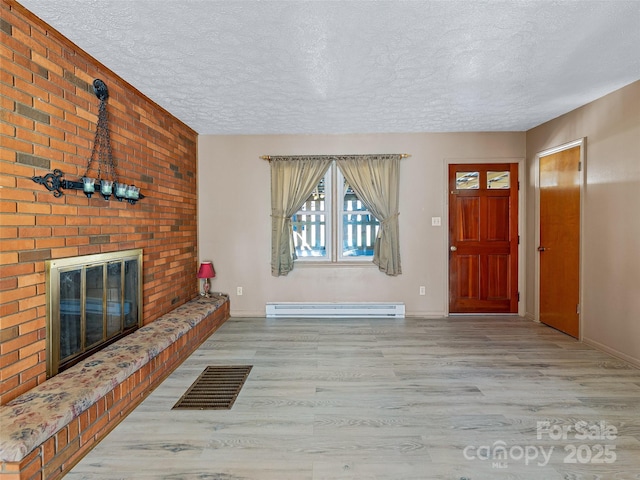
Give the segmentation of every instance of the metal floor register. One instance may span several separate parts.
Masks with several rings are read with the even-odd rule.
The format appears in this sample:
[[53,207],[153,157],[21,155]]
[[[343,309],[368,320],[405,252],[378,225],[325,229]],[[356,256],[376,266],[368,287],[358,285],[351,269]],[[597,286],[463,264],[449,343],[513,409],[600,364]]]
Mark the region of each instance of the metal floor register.
[[173,407],[173,409],[193,409],[197,410],[216,409],[221,410],[226,409],[230,409],[233,405],[253,366],[244,365],[239,366],[208,366]]

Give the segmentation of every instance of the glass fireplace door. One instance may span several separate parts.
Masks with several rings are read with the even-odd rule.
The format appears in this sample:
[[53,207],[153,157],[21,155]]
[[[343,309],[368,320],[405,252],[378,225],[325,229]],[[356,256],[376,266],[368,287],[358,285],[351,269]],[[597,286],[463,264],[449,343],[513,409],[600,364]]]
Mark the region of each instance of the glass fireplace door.
[[142,323],[141,293],[142,250],[133,250],[50,261],[46,262],[47,278],[47,372],[49,377],[71,366],[112,342],[136,330]]

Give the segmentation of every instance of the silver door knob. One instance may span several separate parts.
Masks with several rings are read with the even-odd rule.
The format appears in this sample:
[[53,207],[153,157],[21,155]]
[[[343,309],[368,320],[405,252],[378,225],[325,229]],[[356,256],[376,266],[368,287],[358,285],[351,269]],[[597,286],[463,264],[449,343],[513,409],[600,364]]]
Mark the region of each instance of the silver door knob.
[[540,252],[544,252],[546,249],[545,247],[541,246],[540,246],[536,249]]
[[450,248],[451,251],[453,252],[457,251],[457,247],[452,245]]

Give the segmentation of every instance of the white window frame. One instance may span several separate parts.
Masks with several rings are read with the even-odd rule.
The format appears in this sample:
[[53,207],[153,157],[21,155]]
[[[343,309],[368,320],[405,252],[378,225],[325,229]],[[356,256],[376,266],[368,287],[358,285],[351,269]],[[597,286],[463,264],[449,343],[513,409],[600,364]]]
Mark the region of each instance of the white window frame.
[[[295,263],[308,264],[356,264],[371,263],[372,257],[367,255],[355,256],[343,255],[343,242],[344,230],[343,215],[348,214],[373,215],[367,210],[361,210],[356,213],[344,210],[344,177],[334,161],[325,175],[325,207],[324,211],[325,217],[325,246],[326,256],[298,256]],[[300,210],[295,215],[304,215],[308,211]],[[374,237],[376,232],[371,232]]]

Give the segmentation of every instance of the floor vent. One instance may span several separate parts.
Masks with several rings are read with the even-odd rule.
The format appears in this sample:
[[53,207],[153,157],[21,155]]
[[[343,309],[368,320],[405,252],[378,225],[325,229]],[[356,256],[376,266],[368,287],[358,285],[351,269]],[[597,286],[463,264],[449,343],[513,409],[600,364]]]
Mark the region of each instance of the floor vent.
[[289,318],[294,317],[317,318],[345,317],[354,318],[384,317],[387,318],[404,318],[405,314],[405,307],[403,303],[285,303],[266,303],[266,316],[270,317]]
[[183,409],[202,410],[215,409],[219,410],[231,408],[252,368],[252,366],[243,365],[245,366],[208,366],[174,406],[173,409]]

